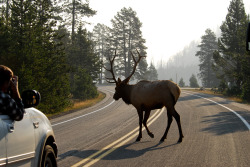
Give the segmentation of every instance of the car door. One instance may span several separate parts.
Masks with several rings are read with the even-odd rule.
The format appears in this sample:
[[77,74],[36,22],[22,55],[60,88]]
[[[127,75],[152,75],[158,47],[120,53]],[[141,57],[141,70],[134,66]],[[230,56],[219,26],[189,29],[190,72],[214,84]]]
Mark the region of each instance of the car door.
[[3,115],[0,115],[0,166],[2,166],[6,165],[6,161],[7,163],[6,159],[7,155],[6,154],[6,137],[5,139],[7,132],[7,127],[5,126],[4,125],[2,121],[2,118],[7,116]]
[[31,166],[33,160],[35,155],[35,145],[34,126],[32,121],[31,121],[29,112],[25,112],[23,119],[20,121],[14,121],[10,119],[6,119],[3,121],[6,125],[7,126],[8,134],[7,133],[6,138],[7,144],[6,142],[8,166]]

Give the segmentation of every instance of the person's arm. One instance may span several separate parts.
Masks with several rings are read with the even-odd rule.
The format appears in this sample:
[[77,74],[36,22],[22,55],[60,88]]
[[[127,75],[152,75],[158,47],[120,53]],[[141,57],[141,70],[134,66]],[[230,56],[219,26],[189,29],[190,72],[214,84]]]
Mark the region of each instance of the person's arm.
[[11,93],[12,91],[11,95],[11,99],[10,97],[9,102],[10,106],[8,115],[14,120],[18,121],[22,120],[24,112],[24,106],[22,102],[18,87],[18,77],[16,76],[14,76],[12,81],[10,83]]
[[17,99],[21,99],[18,87],[18,76],[13,76],[13,77],[10,83],[11,95],[12,98],[16,100]]

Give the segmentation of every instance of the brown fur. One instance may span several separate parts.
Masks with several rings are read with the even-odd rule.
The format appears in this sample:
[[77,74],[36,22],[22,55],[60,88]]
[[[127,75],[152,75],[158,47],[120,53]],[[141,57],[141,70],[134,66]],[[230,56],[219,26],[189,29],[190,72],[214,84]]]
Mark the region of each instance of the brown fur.
[[[159,109],[152,106],[159,104],[166,105],[171,105],[170,102],[172,103],[172,100],[163,100],[166,99],[171,99],[173,95],[174,99],[174,103],[176,103],[180,95],[180,89],[176,84],[172,82],[167,80],[162,80],[164,81],[152,81],[154,82],[146,81],[141,81],[134,85],[130,95],[130,98],[133,105],[137,108],[139,108],[141,104],[142,105],[147,106],[148,109]],[[163,106],[159,107],[162,108]]]
[[[141,81],[134,85],[129,85],[128,83],[131,77],[134,73],[139,62],[145,56],[141,56],[137,50],[139,57],[137,61],[131,51],[131,54],[135,63],[131,74],[123,81],[119,78],[116,80],[113,69],[113,65],[116,55],[116,51],[113,59],[109,58],[111,68],[106,70],[112,73],[112,78],[107,78],[109,83],[116,83],[115,93],[113,97],[116,101],[122,98],[126,104],[132,104],[137,110],[139,118],[139,124],[140,128],[139,131],[139,135],[135,141],[140,141],[142,137],[142,123],[146,129],[149,136],[153,138],[154,136],[152,132],[151,133],[147,126],[147,121],[150,115],[151,110],[159,109],[165,106],[167,109],[168,120],[168,124],[164,134],[161,139],[161,142],[165,140],[169,129],[172,122],[172,117],[174,117],[177,123],[179,131],[179,138],[178,142],[182,142],[183,135],[181,126],[180,117],[176,111],[174,107],[180,95],[180,88],[174,82],[166,80],[160,81]],[[142,113],[145,112],[145,114]]]
[[[144,125],[150,137],[154,137],[153,133],[148,130],[147,124],[147,120],[149,117],[151,110],[160,109],[165,106],[167,108],[168,116],[168,125],[166,130],[161,140],[164,141],[166,137],[172,121],[172,116],[176,119],[179,129],[180,137],[178,142],[181,142],[183,137],[180,120],[180,116],[176,111],[174,107],[181,93],[180,89],[177,84],[171,81],[166,80],[158,81],[141,81],[134,85],[127,84],[125,80],[123,82],[119,79],[116,87],[116,91],[113,98],[117,100],[121,97],[126,104],[132,104],[137,110],[139,118],[139,123],[140,127],[139,134],[137,140],[139,142],[142,137],[142,131],[141,133],[142,126],[142,122]],[[143,112],[145,112],[144,117]]]

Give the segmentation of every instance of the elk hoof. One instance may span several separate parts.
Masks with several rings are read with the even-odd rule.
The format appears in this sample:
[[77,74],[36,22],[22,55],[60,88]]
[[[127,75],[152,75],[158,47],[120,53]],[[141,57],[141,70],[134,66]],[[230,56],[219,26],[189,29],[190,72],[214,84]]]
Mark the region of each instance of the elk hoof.
[[154,134],[152,133],[148,133],[148,135],[152,138],[154,138]]
[[138,137],[136,140],[136,142],[140,141],[141,139],[141,137]]
[[165,138],[163,136],[160,141],[163,142],[165,141]]
[[184,137],[180,137],[177,143],[181,143],[183,138]]

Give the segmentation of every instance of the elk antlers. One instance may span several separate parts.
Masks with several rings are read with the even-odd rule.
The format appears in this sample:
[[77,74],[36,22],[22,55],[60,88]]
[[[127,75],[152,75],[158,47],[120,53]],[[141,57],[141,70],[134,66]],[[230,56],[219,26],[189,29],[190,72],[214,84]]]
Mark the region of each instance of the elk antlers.
[[[113,64],[114,60],[117,55],[116,54],[116,49],[115,51],[115,55],[111,61],[111,58],[109,57],[110,66],[111,66],[109,71],[108,69],[104,67],[104,69],[108,71],[112,74],[112,78],[108,78],[106,77],[107,80],[105,80],[109,83],[116,83],[116,86],[118,84],[117,79],[116,81],[115,76],[113,70]],[[115,81],[110,81],[110,80],[114,80]]]
[[[108,83],[116,83],[117,86],[118,82],[115,78],[114,72],[113,70],[113,66],[114,60],[117,55],[116,56],[116,52],[115,50],[115,55],[111,61],[111,59],[109,56],[110,67],[111,65],[110,69],[108,69],[104,67],[104,68],[112,74],[112,78],[106,78]],[[123,81],[126,83],[128,83],[130,79],[135,72],[137,66],[141,59],[142,58],[147,56],[141,56],[139,52],[137,51],[139,50],[136,50],[139,56],[138,60],[136,62],[136,60],[132,52],[130,51],[131,54],[134,62],[134,65],[132,73]],[[114,80],[112,81],[109,80]]]
[[127,84],[128,83],[130,79],[135,72],[136,68],[138,64],[141,59],[142,58],[147,56],[141,56],[137,49],[136,48],[137,54],[138,52],[139,57],[137,61],[136,60],[131,50],[130,53],[131,53],[134,63],[135,63],[134,66],[132,73],[124,80]]

